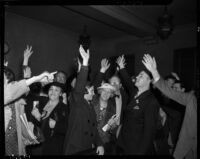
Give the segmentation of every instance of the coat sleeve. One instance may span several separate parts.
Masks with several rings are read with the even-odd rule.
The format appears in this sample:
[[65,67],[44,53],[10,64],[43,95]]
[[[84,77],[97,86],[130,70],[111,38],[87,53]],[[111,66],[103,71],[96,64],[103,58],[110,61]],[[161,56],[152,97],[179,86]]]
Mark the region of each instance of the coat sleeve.
[[152,144],[155,133],[157,120],[158,118],[158,110],[159,106],[157,101],[155,100],[157,99],[152,99],[151,103],[149,103],[146,107],[144,111],[144,132],[142,140],[140,145],[139,152],[137,153],[142,154],[147,154],[149,149],[150,146],[151,148],[151,144]]
[[122,83],[125,87],[129,94],[129,96],[131,96],[133,92],[134,88],[134,87],[133,83],[128,73],[124,67],[122,70],[121,68],[119,72],[121,79],[122,77]]
[[64,134],[66,133],[68,122],[67,124],[68,118],[68,106],[65,104],[59,106],[63,107],[59,110],[58,115],[58,121],[55,126],[54,130],[56,134]]
[[30,90],[28,86],[27,85],[25,80],[22,80],[18,82],[9,83],[4,89],[4,105],[6,105],[18,98]]
[[101,139],[98,131],[96,127],[95,134],[96,134],[95,139],[95,143],[97,147],[99,146],[103,146],[103,142],[102,139]]
[[95,77],[93,83],[95,91],[96,93],[97,91],[97,89],[100,85],[101,87],[101,84],[105,77],[105,73],[103,73],[99,71]]
[[161,78],[155,83],[153,84],[165,95],[171,99],[177,102],[182,105],[186,106],[189,100],[190,97],[191,99],[191,94],[182,92],[179,92],[174,90],[170,87],[168,86],[166,81],[165,81]]
[[74,92],[78,93],[82,93],[83,94],[85,89],[86,81],[87,83],[88,70],[88,66],[81,66],[81,69],[77,77],[77,80],[75,85]]

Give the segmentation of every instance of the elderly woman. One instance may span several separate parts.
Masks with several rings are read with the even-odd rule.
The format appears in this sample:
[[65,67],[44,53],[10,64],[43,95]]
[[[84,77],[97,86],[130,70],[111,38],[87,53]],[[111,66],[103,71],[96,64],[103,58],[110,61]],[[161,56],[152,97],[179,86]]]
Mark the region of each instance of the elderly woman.
[[65,105],[60,98],[62,96],[62,92],[64,88],[64,84],[58,82],[54,82],[49,85],[48,94],[49,99],[46,105],[39,107],[43,107],[41,110],[43,111],[39,111],[37,107],[33,108],[32,113],[32,114],[37,120],[41,122],[41,126],[45,139],[44,143],[42,145],[42,154],[45,155],[61,155],[62,153],[63,148],[63,144],[67,128],[68,112],[69,114],[68,106]]
[[119,114],[116,114],[116,107],[119,107],[120,103],[121,104],[118,97],[115,97],[115,101],[117,102],[112,102],[112,100],[109,100],[113,95],[115,91],[115,87],[111,85],[108,83],[104,83],[99,87],[97,88],[98,92],[99,95],[98,95],[94,97],[92,102],[94,106],[95,111],[97,116],[97,120],[98,126],[97,124],[98,131],[102,140],[104,144],[105,151],[105,155],[112,154],[114,154],[114,149],[113,145],[115,140],[115,133],[113,130],[118,124],[119,126]]

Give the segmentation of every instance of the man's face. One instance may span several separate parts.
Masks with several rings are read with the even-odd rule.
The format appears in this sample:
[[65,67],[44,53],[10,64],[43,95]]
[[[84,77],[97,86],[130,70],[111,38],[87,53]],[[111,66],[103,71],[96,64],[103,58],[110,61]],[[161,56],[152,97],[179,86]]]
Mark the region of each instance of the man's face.
[[58,73],[57,73],[55,77],[55,81],[58,82],[65,84],[66,82],[66,77],[64,73],[60,72]]
[[151,80],[150,79],[148,75],[145,71],[141,71],[136,78],[135,86],[137,87],[141,87],[149,85]]
[[173,89],[180,92],[184,92],[184,88],[182,88],[180,83],[174,83],[173,85]]
[[109,83],[113,86],[114,86],[116,90],[119,90],[121,88],[121,84],[120,79],[116,76],[114,76],[110,78]]
[[171,78],[170,78],[166,80],[168,85],[168,86],[172,88],[172,87],[175,82],[175,80]]

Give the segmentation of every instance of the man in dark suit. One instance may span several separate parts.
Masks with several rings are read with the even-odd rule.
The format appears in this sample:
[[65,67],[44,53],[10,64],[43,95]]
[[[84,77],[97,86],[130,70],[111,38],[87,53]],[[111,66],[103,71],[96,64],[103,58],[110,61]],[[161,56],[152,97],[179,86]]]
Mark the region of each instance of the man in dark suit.
[[141,71],[136,78],[135,83],[132,80],[125,69],[125,60],[123,55],[117,59],[117,63],[120,69],[119,72],[120,76],[124,82],[125,86],[127,89],[130,98],[128,105],[124,109],[121,131],[120,131],[117,144],[120,149],[122,150],[121,154],[130,155],[149,155],[154,154],[154,146],[153,142],[155,137],[156,125],[158,118],[159,105],[156,99],[153,95],[150,90],[151,77],[147,71]]
[[96,116],[93,105],[92,106],[90,101],[91,101],[94,95],[94,90],[93,86],[91,86],[87,85],[88,69],[89,51],[88,49],[87,54],[82,47],[83,46],[80,46],[79,51],[83,59],[82,65],[79,73],[77,79],[74,89],[72,92],[70,100],[71,109],[69,117],[68,129],[66,134],[65,141],[64,151],[64,155],[71,155],[80,154],[80,152],[86,152],[86,151],[91,149],[96,148],[96,153],[99,155],[103,155],[104,151],[103,144],[99,136],[97,129],[97,125]]

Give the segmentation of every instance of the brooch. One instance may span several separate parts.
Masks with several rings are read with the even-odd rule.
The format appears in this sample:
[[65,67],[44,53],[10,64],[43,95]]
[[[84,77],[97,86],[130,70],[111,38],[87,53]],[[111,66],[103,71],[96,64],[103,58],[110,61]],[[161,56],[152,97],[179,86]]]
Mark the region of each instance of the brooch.
[[138,109],[136,110],[140,109],[139,106],[138,107],[137,105],[132,108],[134,109]]

